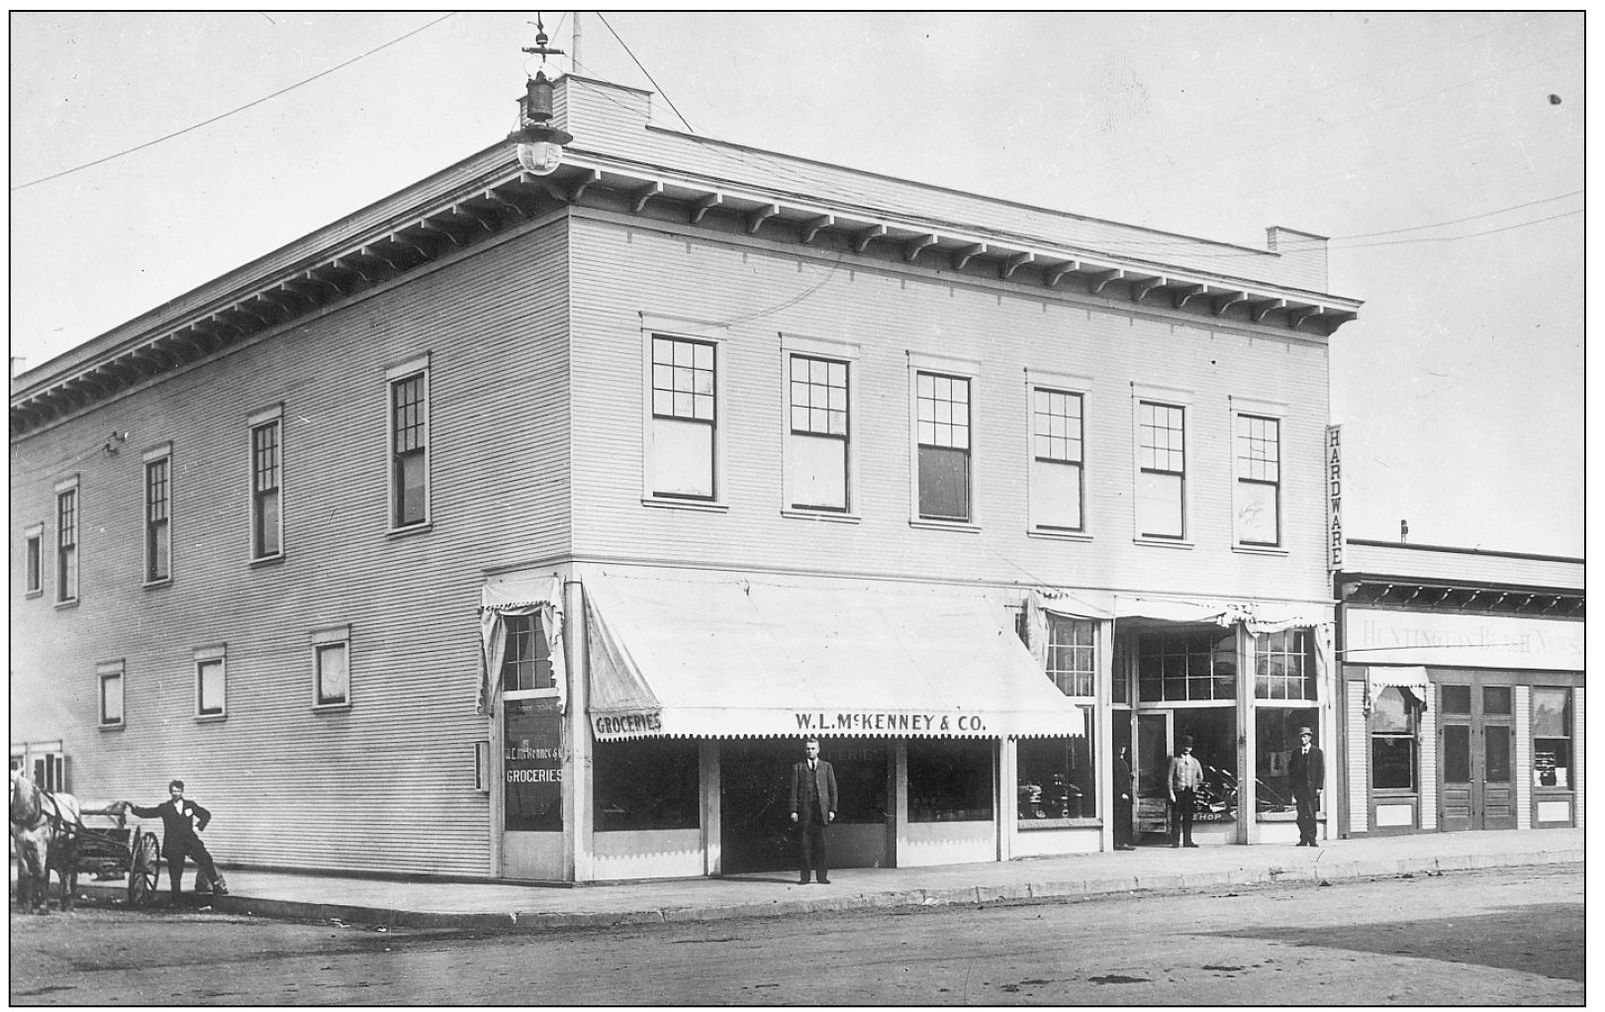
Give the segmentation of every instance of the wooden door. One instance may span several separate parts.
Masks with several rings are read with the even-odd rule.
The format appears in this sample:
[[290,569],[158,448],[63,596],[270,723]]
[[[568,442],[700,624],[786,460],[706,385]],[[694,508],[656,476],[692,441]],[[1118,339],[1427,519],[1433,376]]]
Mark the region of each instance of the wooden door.
[[1515,828],[1516,824],[1514,770],[1514,729],[1511,685],[1484,684],[1474,677],[1466,684],[1441,684],[1440,740],[1439,825],[1445,831]]

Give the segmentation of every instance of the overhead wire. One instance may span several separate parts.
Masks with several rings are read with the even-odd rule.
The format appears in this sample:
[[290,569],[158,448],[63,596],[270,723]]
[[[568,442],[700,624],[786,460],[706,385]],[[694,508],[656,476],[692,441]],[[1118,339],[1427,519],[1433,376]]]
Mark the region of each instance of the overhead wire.
[[72,174],[125,156],[181,136],[240,113],[342,69],[410,38],[454,16],[459,12],[451,12],[350,59],[248,103],[178,130],[117,152],[11,187],[10,191],[15,192]]
[[635,55],[627,43],[623,40],[601,12],[596,12],[597,17],[624,49],[637,66],[662,96],[689,132],[696,133],[694,129],[680,112],[666,92]]

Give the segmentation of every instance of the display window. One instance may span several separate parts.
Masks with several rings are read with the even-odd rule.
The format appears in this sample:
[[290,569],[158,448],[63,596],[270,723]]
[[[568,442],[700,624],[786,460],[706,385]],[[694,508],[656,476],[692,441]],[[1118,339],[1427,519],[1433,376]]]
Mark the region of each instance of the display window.
[[1540,687],[1532,689],[1533,786],[1544,788],[1572,789],[1574,784],[1571,735],[1572,723],[1570,688]]
[[1312,745],[1320,747],[1318,722],[1313,708],[1262,707],[1256,708],[1256,758],[1255,765],[1256,787],[1256,814],[1295,813],[1296,809],[1289,774],[1289,766],[1293,753],[1300,747],[1299,728],[1307,726],[1312,729]]
[[1174,716],[1174,742],[1180,742],[1187,734],[1194,738],[1194,754],[1203,768],[1204,784],[1198,792],[1195,822],[1231,822],[1237,818],[1238,797],[1237,742],[1237,712],[1235,706],[1230,708],[1176,709]]
[[699,749],[697,741],[673,739],[650,739],[633,741],[597,743],[594,757],[593,786],[595,828],[596,832],[685,829],[694,829],[700,826]]
[[917,740],[909,742],[907,750],[907,780],[909,803],[909,821],[915,822],[958,821],[990,821],[994,817],[993,794],[993,756],[996,745],[990,741]]
[[1094,818],[1097,811],[1092,739],[1091,734],[1083,736],[1025,739],[1017,742],[1017,814],[1021,827],[1027,827],[1037,820]]
[[[1370,719],[1372,788],[1380,790],[1416,791],[1418,735],[1420,705],[1407,690],[1390,686],[1378,693],[1374,700]],[[1469,737],[1469,726],[1445,725],[1444,776],[1449,783],[1469,781],[1469,769],[1455,769],[1455,757],[1469,755],[1469,750],[1454,748],[1453,736],[1458,732]],[[1450,708],[1460,700],[1455,690],[1463,694],[1469,712],[1469,686],[1443,686],[1444,712],[1458,712]]]

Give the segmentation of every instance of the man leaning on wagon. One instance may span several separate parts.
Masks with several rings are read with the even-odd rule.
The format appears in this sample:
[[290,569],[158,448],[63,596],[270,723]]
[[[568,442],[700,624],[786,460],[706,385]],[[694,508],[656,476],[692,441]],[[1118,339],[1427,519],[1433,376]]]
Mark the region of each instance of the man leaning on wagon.
[[169,800],[153,806],[141,806],[123,802],[139,818],[161,818],[163,825],[163,856],[168,861],[172,895],[175,899],[180,895],[182,877],[186,858],[193,858],[197,867],[196,892],[209,891],[219,895],[227,895],[226,882],[215,866],[211,856],[199,836],[211,819],[211,813],[195,801],[184,798],[184,781],[175,779],[169,783]]

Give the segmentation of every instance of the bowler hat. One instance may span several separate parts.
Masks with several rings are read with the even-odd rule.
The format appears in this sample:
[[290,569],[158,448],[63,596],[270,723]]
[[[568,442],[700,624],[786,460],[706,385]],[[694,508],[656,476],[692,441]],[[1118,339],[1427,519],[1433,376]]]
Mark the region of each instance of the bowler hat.
[[1194,739],[1192,735],[1188,734],[1189,735],[1183,735],[1181,739],[1181,744],[1184,746],[1190,746],[1194,744]]
[[1313,736],[1313,730],[1308,726],[1301,726],[1298,730],[1298,734],[1303,735],[1307,734]]

